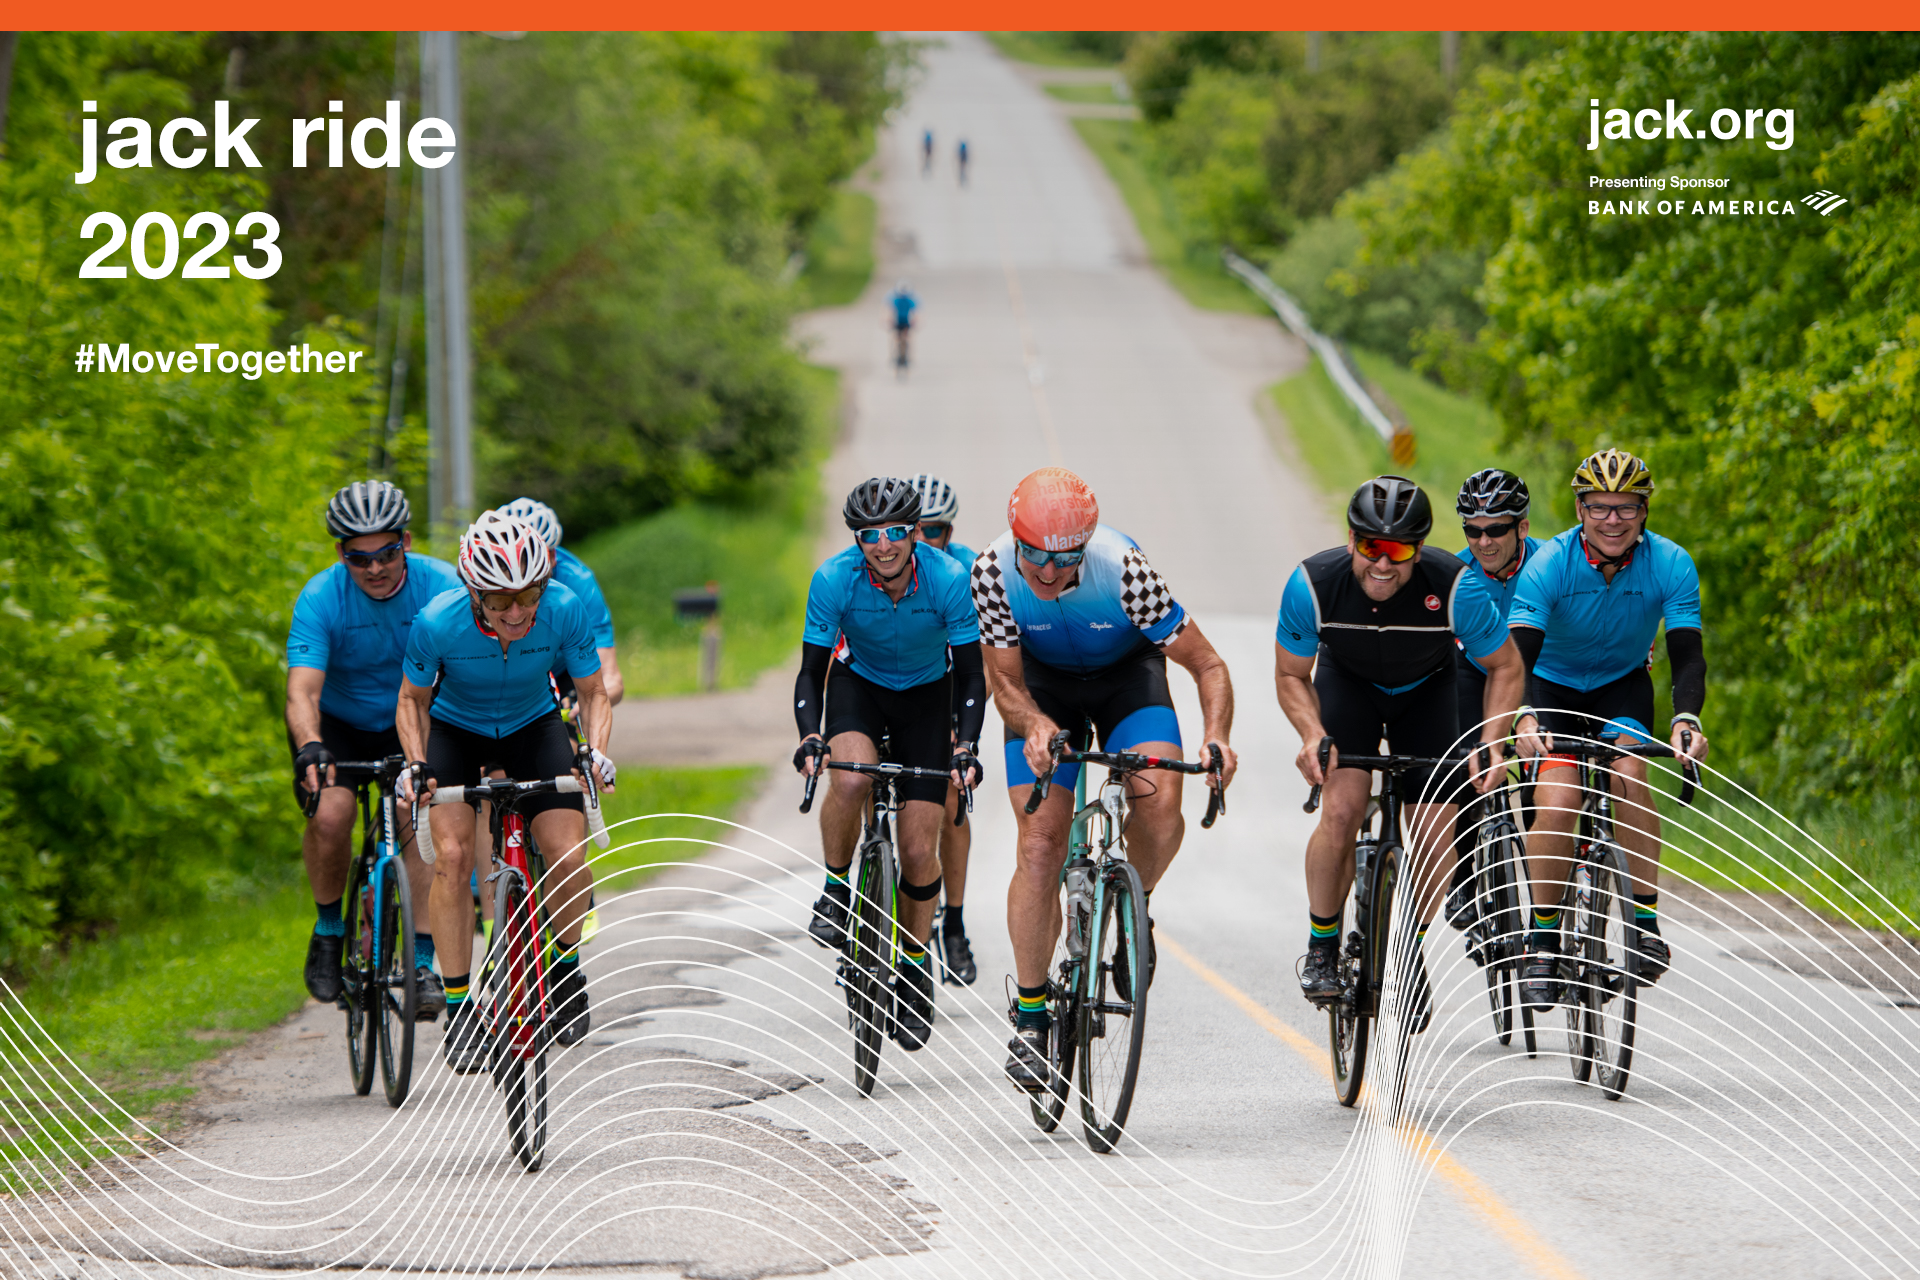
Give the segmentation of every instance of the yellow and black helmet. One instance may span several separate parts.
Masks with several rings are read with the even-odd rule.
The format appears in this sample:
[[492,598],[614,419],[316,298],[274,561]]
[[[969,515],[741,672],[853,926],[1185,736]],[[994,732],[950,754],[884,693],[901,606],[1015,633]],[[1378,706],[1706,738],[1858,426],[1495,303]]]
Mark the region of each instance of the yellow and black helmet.
[[1576,469],[1570,485],[1577,494],[1612,492],[1650,495],[1655,487],[1650,469],[1644,461],[1634,455],[1618,449],[1609,449],[1592,453]]

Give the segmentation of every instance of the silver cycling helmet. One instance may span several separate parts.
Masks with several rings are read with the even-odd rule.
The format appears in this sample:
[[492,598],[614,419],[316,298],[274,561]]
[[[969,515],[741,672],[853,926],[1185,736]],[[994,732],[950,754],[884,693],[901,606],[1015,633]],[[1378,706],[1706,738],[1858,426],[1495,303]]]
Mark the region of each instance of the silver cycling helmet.
[[549,505],[529,497],[520,497],[499,508],[501,514],[527,522],[540,534],[550,548],[559,548],[563,539],[563,528],[556,514]]
[[458,561],[459,576],[472,589],[479,592],[514,592],[544,582],[553,573],[554,553],[531,523],[505,515],[496,509],[482,512],[462,537]]
[[949,484],[929,473],[919,473],[909,478],[908,483],[919,496],[921,504],[919,520],[952,522],[958,511],[957,497]]
[[393,484],[379,480],[354,482],[339,489],[329,502],[326,513],[326,524],[330,535],[339,541],[372,534],[404,532],[410,520],[410,507],[403,490]]
[[1456,511],[1462,518],[1491,517],[1509,515],[1526,518],[1530,509],[1530,494],[1524,480],[1515,473],[1500,468],[1487,468],[1475,473],[1464,483],[1457,496]]

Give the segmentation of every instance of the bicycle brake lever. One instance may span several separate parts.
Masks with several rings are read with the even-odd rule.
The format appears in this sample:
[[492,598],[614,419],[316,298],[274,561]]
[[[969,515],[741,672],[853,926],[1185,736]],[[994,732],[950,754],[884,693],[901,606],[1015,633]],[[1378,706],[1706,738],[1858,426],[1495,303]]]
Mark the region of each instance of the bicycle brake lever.
[[1695,797],[1700,777],[1698,763],[1690,756],[1690,750],[1692,735],[1689,730],[1683,730],[1681,738],[1684,756],[1682,771],[1683,782],[1679,797],[1682,806],[1691,806]]
[[1218,817],[1225,813],[1224,787],[1224,756],[1218,744],[1210,744],[1211,756],[1211,765],[1209,769],[1210,787],[1209,803],[1201,824],[1203,829],[1210,829]]
[[799,811],[802,815],[809,813],[813,802],[818,777],[818,773],[805,776],[803,801],[799,807]]
[[[1324,778],[1330,758],[1330,752],[1334,742],[1330,737],[1323,737],[1318,748],[1318,758],[1321,771]],[[1324,784],[1314,784],[1311,788],[1309,797],[1303,808],[1304,813],[1313,814],[1319,806]]]

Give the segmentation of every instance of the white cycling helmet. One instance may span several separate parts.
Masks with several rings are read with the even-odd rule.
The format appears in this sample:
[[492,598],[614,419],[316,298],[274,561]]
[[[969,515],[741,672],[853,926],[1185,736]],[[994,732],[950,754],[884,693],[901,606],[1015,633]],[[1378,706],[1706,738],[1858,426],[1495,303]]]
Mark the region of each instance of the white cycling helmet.
[[911,477],[908,483],[921,498],[921,510],[918,518],[922,521],[950,522],[957,515],[958,509],[957,497],[949,484],[929,473],[920,473]]
[[529,497],[520,497],[498,509],[505,516],[522,520],[533,526],[550,548],[559,548],[563,539],[563,529],[557,515],[549,505]]
[[490,509],[479,516],[461,539],[458,566],[460,577],[471,589],[481,592],[515,592],[546,581],[553,573],[554,553],[531,523]]

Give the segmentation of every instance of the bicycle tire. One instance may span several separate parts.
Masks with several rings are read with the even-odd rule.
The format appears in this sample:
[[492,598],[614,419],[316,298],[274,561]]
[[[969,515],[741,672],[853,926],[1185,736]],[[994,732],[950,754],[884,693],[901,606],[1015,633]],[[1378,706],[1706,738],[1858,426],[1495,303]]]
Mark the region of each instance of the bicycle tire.
[[1564,910],[1563,973],[1569,966],[1573,972],[1566,986],[1564,1002],[1567,1024],[1569,1062],[1574,1080],[1584,1085],[1590,1081],[1593,1067],[1592,1046],[1585,996],[1587,956],[1585,946],[1589,931],[1587,916],[1591,910],[1593,885],[1590,865],[1583,859],[1576,862],[1570,876],[1569,906]]
[[897,874],[892,846],[883,839],[872,839],[862,846],[853,922],[846,963],[842,966],[842,981],[846,989],[850,1026],[854,1039],[854,1086],[861,1097],[870,1097],[876,1082],[882,1047],[891,1018],[892,993],[890,979],[894,924],[893,903]]
[[[1528,1059],[1535,1059],[1538,1054],[1536,1031],[1532,1010],[1524,1005],[1520,1005],[1520,1017],[1522,1029],[1524,1050]],[[1518,974],[1516,969],[1514,976],[1514,982],[1517,989]]]
[[390,1106],[401,1107],[410,1092],[418,998],[415,970],[414,920],[409,883],[399,859],[388,859],[378,873],[381,883],[378,894],[380,925],[377,943],[378,968],[370,988],[372,1005],[377,1015],[380,1063],[384,1093]]
[[345,931],[341,964],[342,998],[346,1006],[346,1035],[351,1082],[356,1096],[369,1095],[374,1077],[377,1034],[377,1010],[369,995],[375,988],[374,956],[375,942],[369,890],[359,873],[368,860],[364,855],[353,862],[342,901]]
[[1598,929],[1590,942],[1598,954],[1593,955],[1592,984],[1588,990],[1589,1034],[1592,1045],[1595,1081],[1608,1100],[1619,1100],[1630,1080],[1637,1024],[1638,963],[1634,954],[1638,941],[1637,920],[1623,851],[1611,845],[1599,854],[1596,867],[1594,917]]
[[1075,1068],[1079,1004],[1069,988],[1063,989],[1057,986],[1053,990],[1052,1028],[1049,1037],[1048,1061],[1053,1075],[1046,1093],[1028,1095],[1034,1123],[1044,1133],[1054,1133],[1065,1113],[1071,1089],[1071,1082]]
[[1482,946],[1490,1004],[1498,1044],[1510,1045],[1514,1028],[1515,985],[1517,980],[1513,964],[1519,930],[1516,906],[1518,897],[1513,848],[1518,834],[1510,820],[1498,819],[1483,826],[1481,851],[1487,888],[1481,899]]
[[[496,881],[494,934],[490,964],[494,990],[490,993],[493,1077],[504,1098],[510,1146],[527,1172],[538,1172],[544,1161],[547,1132],[546,1042],[548,1024],[543,966],[540,962],[541,939],[529,905],[528,891],[518,875],[508,872]],[[533,1084],[531,1104],[527,1085],[530,1077]]]
[[1370,1041],[1370,1019],[1365,994],[1369,986],[1368,957],[1365,942],[1370,926],[1367,902],[1378,845],[1369,835],[1356,842],[1356,874],[1340,917],[1344,936],[1339,946],[1339,965],[1343,995],[1328,1006],[1329,1046],[1336,1099],[1349,1108],[1356,1104],[1363,1086]]
[[[1123,1134],[1136,1087],[1147,1012],[1148,950],[1145,891],[1137,870],[1128,862],[1115,860],[1103,871],[1089,938],[1076,1034],[1083,1129],[1089,1148],[1098,1155],[1112,1151]],[[1125,974],[1115,975],[1115,964],[1124,954]]]

